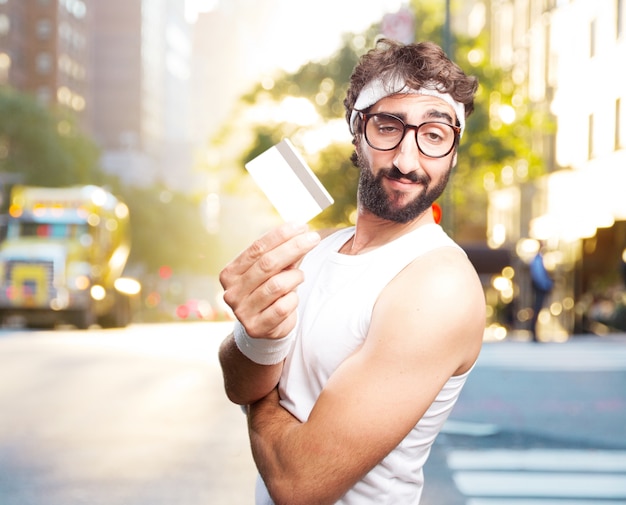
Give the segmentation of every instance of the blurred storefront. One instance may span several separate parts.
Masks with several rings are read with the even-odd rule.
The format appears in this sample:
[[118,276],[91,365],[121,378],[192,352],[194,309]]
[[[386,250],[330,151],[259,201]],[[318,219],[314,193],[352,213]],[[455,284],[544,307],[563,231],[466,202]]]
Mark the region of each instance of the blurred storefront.
[[489,196],[488,239],[490,247],[512,249],[515,257],[513,278],[512,322],[509,331],[527,332],[532,308],[528,263],[541,244],[546,250],[544,260],[555,282],[549,301],[540,315],[540,332],[542,340],[563,340],[574,334],[589,332],[598,333],[626,329],[624,313],[626,287],[622,272],[626,247],[626,107],[626,77],[617,62],[626,61],[626,17],[625,0],[572,0],[568,1],[516,0],[491,0],[489,4],[492,33],[492,58],[495,64],[510,69],[517,90],[528,99],[534,110],[548,112],[556,125],[556,133],[542,132],[540,125],[534,133],[543,138],[546,175],[533,181],[518,181],[493,191]]
[[[626,288],[622,274],[624,252],[626,248],[626,197],[619,194],[626,191],[626,163],[611,169],[583,170],[579,171],[565,170],[554,172],[533,183],[497,190],[490,194],[488,234],[491,246],[503,251],[513,250],[511,257],[513,288],[514,293],[505,312],[510,315],[508,332],[527,333],[532,311],[532,293],[528,265],[541,245],[546,247],[545,263],[555,282],[549,301],[540,318],[540,330],[545,340],[564,340],[573,334],[607,332],[615,329],[626,330],[622,313]],[[510,297],[500,295],[499,306],[504,306]]]

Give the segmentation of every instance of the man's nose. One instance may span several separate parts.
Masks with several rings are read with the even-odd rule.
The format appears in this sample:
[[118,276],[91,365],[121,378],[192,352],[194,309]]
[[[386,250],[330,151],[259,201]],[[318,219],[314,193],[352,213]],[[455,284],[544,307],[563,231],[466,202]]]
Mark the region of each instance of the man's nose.
[[396,148],[396,154],[393,161],[395,165],[402,173],[407,174],[416,171],[419,167],[419,151],[416,138],[417,132],[416,130],[407,128],[405,135],[400,143]]

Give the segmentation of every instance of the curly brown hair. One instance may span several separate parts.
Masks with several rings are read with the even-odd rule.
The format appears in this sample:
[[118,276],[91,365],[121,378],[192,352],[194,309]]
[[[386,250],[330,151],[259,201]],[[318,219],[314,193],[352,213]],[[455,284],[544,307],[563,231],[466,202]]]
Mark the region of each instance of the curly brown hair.
[[[424,42],[405,45],[392,40],[383,38],[378,41],[375,47],[362,56],[351,77],[350,83],[344,103],[348,123],[358,97],[364,86],[374,79],[384,76],[386,80],[404,82],[413,89],[418,89],[428,84],[436,83],[438,90],[444,93],[448,93],[458,102],[464,104],[466,119],[474,109],[474,95],[478,86],[478,81],[476,77],[466,75],[457,64],[451,61],[437,44],[430,42]],[[358,126],[354,131],[359,131]]]

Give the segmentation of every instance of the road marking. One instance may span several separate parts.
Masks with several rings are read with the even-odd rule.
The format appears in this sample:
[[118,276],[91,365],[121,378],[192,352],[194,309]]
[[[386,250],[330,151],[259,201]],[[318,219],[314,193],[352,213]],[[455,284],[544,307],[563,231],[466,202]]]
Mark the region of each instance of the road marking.
[[449,468],[464,470],[483,470],[487,469],[508,470],[546,471],[597,472],[626,472],[626,451],[563,450],[541,449],[532,449],[516,451],[499,449],[481,451],[477,455],[477,451],[465,450],[454,451],[447,458]]
[[448,465],[453,473],[452,477],[458,490],[468,498],[467,505],[573,505],[626,504],[626,451],[568,450],[539,449],[517,450],[494,449],[490,450],[465,450],[451,451],[447,458]]
[[623,475],[558,473],[552,472],[540,473],[488,471],[464,471],[455,473],[453,478],[458,489],[464,494],[470,496],[529,497],[586,498],[626,498],[626,480]]
[[462,435],[479,437],[496,435],[500,431],[498,426],[494,424],[459,421],[448,419],[442,428],[441,433],[456,435]]
[[626,501],[619,500],[619,501],[602,502],[600,503],[596,500],[591,501],[587,500],[569,499],[550,499],[546,500],[540,499],[507,499],[497,498],[493,499],[489,498],[482,499],[471,499],[466,502],[466,505],[602,505],[603,502],[607,505],[626,505]]

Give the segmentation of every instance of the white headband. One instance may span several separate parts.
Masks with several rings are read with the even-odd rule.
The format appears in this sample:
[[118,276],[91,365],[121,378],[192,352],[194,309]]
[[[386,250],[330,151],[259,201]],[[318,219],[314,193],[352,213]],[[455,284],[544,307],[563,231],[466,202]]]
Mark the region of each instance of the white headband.
[[379,77],[366,84],[362,89],[355,103],[350,119],[350,128],[353,134],[355,130],[355,122],[358,112],[362,111],[370,107],[385,97],[397,94],[418,94],[436,97],[441,99],[450,105],[454,110],[461,129],[460,136],[462,136],[465,125],[465,105],[457,101],[448,93],[444,93],[438,90],[436,83],[427,83],[428,87],[424,87],[417,89],[410,88],[402,79],[396,78],[392,80],[386,79]]

